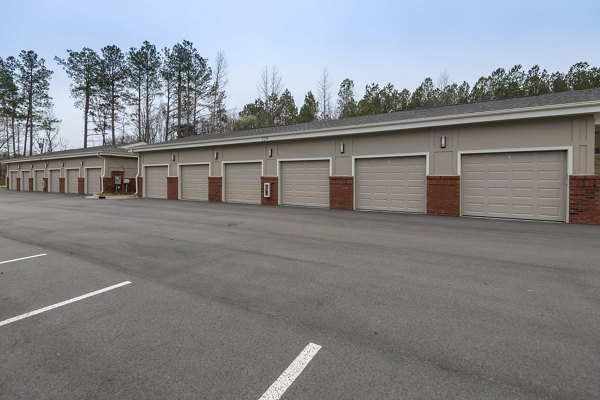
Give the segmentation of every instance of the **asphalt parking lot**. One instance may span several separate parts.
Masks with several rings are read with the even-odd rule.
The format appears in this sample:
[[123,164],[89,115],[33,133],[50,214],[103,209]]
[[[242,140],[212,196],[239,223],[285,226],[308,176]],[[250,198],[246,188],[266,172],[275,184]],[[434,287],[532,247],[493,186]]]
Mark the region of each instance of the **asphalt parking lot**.
[[[67,195],[0,191],[0,399],[520,399],[600,399],[600,227],[512,221],[137,199],[123,200],[89,200]],[[33,315],[26,314],[52,305],[61,305]]]

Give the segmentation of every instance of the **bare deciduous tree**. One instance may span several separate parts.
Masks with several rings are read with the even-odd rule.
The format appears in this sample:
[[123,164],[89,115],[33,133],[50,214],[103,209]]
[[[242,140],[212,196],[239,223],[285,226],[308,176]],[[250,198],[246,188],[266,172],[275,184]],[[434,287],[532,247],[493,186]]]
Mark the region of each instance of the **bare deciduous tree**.
[[322,74],[319,79],[317,83],[318,87],[317,94],[318,101],[320,105],[319,114],[320,120],[328,120],[334,118],[332,111],[331,100],[332,94],[331,90],[332,86],[332,82],[328,72],[327,68],[324,68]]

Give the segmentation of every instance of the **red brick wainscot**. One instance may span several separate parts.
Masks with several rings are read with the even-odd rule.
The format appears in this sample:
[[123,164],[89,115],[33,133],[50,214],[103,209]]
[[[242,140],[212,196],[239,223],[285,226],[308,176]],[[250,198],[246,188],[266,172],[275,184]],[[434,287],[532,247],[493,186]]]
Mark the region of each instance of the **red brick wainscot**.
[[570,176],[569,181],[569,222],[576,224],[589,224],[600,225],[600,176]]
[[29,191],[33,191],[34,183],[33,184],[33,179],[32,177],[27,179],[29,180],[28,184],[29,186],[28,189]]
[[222,202],[222,177],[208,177],[208,202]]
[[48,192],[48,178],[43,178],[43,192]]
[[21,178],[16,178],[16,190],[19,191],[21,190]]
[[84,194],[84,186],[85,178],[83,177],[78,177],[78,194]]
[[167,177],[167,199],[170,200],[178,200],[178,177]]
[[142,197],[143,195],[143,177],[138,177],[137,180],[137,187],[138,197]]
[[59,192],[61,193],[65,193],[65,179],[64,177],[60,177],[59,180]]
[[[261,205],[278,205],[278,177],[261,177]],[[271,183],[271,198],[265,198],[264,196],[264,183]]]
[[450,216],[460,216],[460,176],[427,176],[427,214],[431,215]]
[[329,181],[329,203],[330,209],[349,210],[353,210],[353,177],[349,176],[330,176]]

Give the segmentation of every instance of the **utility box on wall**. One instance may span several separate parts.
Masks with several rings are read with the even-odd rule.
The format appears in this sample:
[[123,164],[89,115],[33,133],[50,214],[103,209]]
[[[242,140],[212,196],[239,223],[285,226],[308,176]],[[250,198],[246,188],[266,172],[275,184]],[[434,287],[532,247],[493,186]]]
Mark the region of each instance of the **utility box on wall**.
[[271,183],[268,182],[263,184],[263,197],[266,198],[270,198],[271,196]]

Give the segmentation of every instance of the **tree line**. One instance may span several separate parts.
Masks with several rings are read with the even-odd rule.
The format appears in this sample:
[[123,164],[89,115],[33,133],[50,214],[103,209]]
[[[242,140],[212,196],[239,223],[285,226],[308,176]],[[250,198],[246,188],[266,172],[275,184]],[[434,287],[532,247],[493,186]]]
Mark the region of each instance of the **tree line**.
[[[525,71],[520,64],[508,69],[498,68],[487,76],[482,76],[474,84],[453,82],[445,72],[435,81],[428,76],[415,90],[397,89],[391,82],[384,85],[373,83],[366,85],[363,96],[357,99],[353,79],[342,80],[334,97],[333,83],[328,70],[324,69],[316,82],[314,90],[307,91],[299,108],[276,67],[265,67],[259,78],[257,99],[243,106],[240,112],[227,108],[227,61],[223,52],[219,52],[211,63],[199,53],[192,42],[185,40],[170,47],[160,49],[146,41],[125,51],[114,45],[107,45],[98,51],[88,48],[66,51],[66,56],[54,58],[71,80],[70,93],[75,105],[82,113],[83,147],[140,141],[156,143],[199,134],[206,134],[377,114],[428,107],[433,107],[600,87],[600,69],[585,62],[576,63],[566,72],[550,73],[536,65]],[[64,148],[65,144],[60,135],[60,120],[55,116],[49,92],[50,82],[53,72],[46,67],[45,60],[30,50],[0,60],[0,153],[7,157],[17,157]]]
[[525,71],[520,64],[508,69],[498,68],[489,75],[480,77],[473,86],[465,81],[459,84],[451,81],[447,73],[442,73],[436,83],[429,76],[414,90],[398,89],[391,83],[381,86],[376,83],[366,85],[362,98],[356,99],[354,81],[347,78],[342,81],[334,101],[328,70],[324,69],[317,83],[315,93],[308,91],[305,96],[303,105],[298,109],[289,90],[283,88],[280,75],[273,69],[270,73],[265,68],[259,87],[259,97],[252,103],[246,104],[233,125],[233,129],[249,129],[314,121],[370,115],[422,108],[435,107],[511,98],[600,87],[600,68],[591,66],[586,62],[580,62],[573,65],[566,73],[558,72],[550,73],[536,65]]

